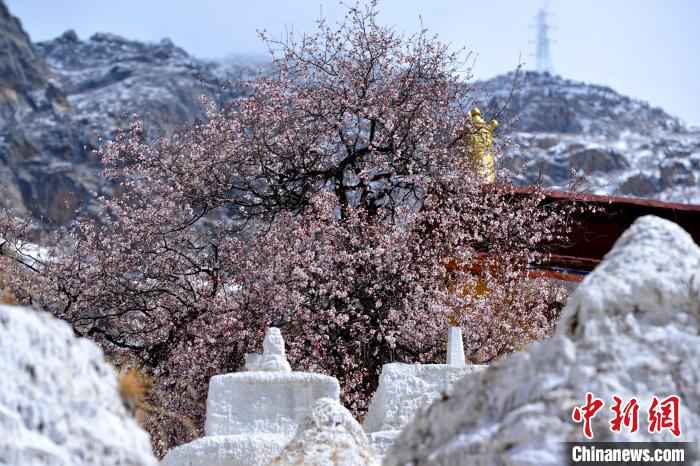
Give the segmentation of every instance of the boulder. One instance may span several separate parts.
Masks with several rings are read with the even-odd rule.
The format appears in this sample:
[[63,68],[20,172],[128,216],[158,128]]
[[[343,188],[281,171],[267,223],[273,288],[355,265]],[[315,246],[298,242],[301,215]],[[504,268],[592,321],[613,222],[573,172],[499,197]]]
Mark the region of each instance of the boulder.
[[650,176],[643,173],[638,173],[629,177],[620,185],[619,190],[621,194],[637,196],[650,196],[658,192],[660,188],[657,181]]
[[697,180],[692,166],[692,162],[690,159],[678,160],[670,159],[662,162],[659,167],[661,184],[665,188],[672,188],[676,186],[697,186]]
[[569,157],[570,168],[574,169],[578,171],[582,171],[587,174],[599,172],[608,172],[628,168],[629,166],[623,155],[615,151],[609,149],[594,147],[591,147],[573,152]]
[[555,134],[542,133],[537,136],[533,138],[533,143],[539,148],[543,150],[547,150],[555,146],[560,143],[560,137]]
[[360,424],[355,420],[350,412],[334,399],[322,398],[316,402],[311,412],[301,424],[295,436],[278,457],[271,462],[269,466],[290,466],[294,465],[315,466],[380,466],[376,455],[369,445],[368,440]]
[[[485,371],[457,382],[449,393],[418,413],[413,421],[404,429],[384,462],[385,466],[412,465],[566,465],[564,442],[586,441],[581,424],[573,422],[574,408],[583,405],[587,391],[602,400],[605,406],[592,420],[592,434],[595,441],[673,441],[696,442],[700,440],[700,321],[700,249],[686,232],[671,222],[650,215],[639,219],[621,236],[602,262],[579,286],[566,305],[555,336],[491,365]],[[647,414],[654,396],[661,398],[676,394],[681,401],[680,438],[668,431],[649,433]],[[619,433],[610,430],[614,394],[627,402],[635,396],[639,403],[639,430],[633,432],[624,426]]]
[[105,361],[101,350],[91,341],[75,337],[69,325],[47,314],[22,307],[0,305],[0,391],[0,464],[16,466],[112,466],[156,466],[157,462],[152,452],[148,434],[142,430],[127,411],[119,394],[117,379],[114,370]]

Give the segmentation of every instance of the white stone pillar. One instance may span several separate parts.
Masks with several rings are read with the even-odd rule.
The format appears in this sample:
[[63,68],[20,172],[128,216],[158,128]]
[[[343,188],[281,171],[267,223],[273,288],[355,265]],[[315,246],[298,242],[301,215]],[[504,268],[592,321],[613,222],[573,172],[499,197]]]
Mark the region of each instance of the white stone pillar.
[[448,332],[447,365],[454,367],[465,367],[465,358],[463,346],[462,332],[460,327],[454,326],[450,326]]

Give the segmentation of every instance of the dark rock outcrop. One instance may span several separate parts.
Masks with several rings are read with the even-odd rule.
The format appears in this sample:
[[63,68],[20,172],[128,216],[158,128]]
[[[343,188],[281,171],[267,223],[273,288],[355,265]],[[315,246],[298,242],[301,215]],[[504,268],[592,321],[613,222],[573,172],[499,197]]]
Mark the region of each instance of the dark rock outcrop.
[[683,186],[698,186],[698,181],[692,166],[692,162],[688,159],[677,160],[671,159],[663,161],[660,165],[660,176],[661,182],[664,187]]
[[489,116],[499,114],[502,128],[510,132],[560,133],[616,136],[625,131],[631,130],[640,132],[657,130],[682,131],[682,123],[659,108],[653,107],[647,103],[624,96],[607,87],[579,82],[544,73],[527,71],[519,73],[511,73],[474,84],[475,100]]
[[11,16],[0,0],[0,43],[10,45],[1,47],[0,58],[0,114],[0,207],[10,207],[22,215],[31,215],[48,226],[64,224],[74,218],[76,210],[91,212],[96,194],[110,194],[110,187],[99,175],[100,165],[94,153],[101,139],[108,140],[119,128],[128,125],[136,115],[143,120],[149,138],[165,134],[206,115],[199,99],[204,95],[221,105],[239,95],[226,87],[227,70],[216,64],[195,59],[167,39],[155,44],[147,44],[110,34],[95,34],[87,40],[81,40],[74,31],[69,30],[54,40],[32,44],[17,19]]
[[474,84],[474,105],[480,105],[488,118],[496,117],[501,123],[499,130],[501,140],[510,139],[511,144],[504,144],[501,166],[513,172],[518,183],[524,185],[539,183],[557,189],[568,189],[574,182],[583,190],[597,194],[640,196],[675,202],[700,203],[700,165],[694,162],[700,159],[700,131],[686,128],[680,120],[647,103],[618,94],[610,88],[573,81],[545,73],[526,72],[508,74]]
[[615,170],[619,170],[629,167],[628,163],[621,154],[611,149],[591,148],[586,148],[572,152],[569,158],[569,162],[571,169],[580,170],[587,174],[597,172],[609,172]]
[[19,19],[11,15],[6,5],[0,0],[0,127],[17,116],[21,116],[35,109],[44,98],[49,87],[48,68],[23,28]]
[[659,187],[655,181],[651,176],[641,173],[637,173],[625,179],[623,183],[620,186],[619,190],[621,194],[642,197],[647,197],[651,196],[659,191]]

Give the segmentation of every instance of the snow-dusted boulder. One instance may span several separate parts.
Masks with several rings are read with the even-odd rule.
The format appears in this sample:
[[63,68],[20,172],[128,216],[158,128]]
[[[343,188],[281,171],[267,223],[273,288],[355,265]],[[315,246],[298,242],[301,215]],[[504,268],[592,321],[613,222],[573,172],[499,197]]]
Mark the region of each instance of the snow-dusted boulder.
[[75,337],[69,325],[45,313],[22,307],[0,305],[0,412],[0,464],[16,466],[93,466],[97,465],[154,466],[157,462],[152,452],[148,434],[140,428],[125,408],[119,394],[115,372],[104,360],[102,352],[93,342]]
[[[565,307],[556,335],[492,365],[485,371],[455,383],[449,395],[420,410],[415,419],[404,429],[384,462],[385,466],[412,465],[566,465],[564,442],[585,440],[581,424],[573,423],[572,414],[575,407],[583,405],[586,391],[605,402],[604,408],[591,420],[594,439],[600,441],[700,441],[700,280],[700,249],[686,232],[671,222],[647,215],[639,219],[622,235],[600,265],[579,286]],[[667,431],[648,433],[647,413],[653,395],[661,398],[675,394],[681,398],[680,439]],[[613,394],[627,402],[635,396],[639,403],[639,430],[633,433],[623,426],[622,432],[611,432]]]
[[369,446],[368,440],[360,424],[353,418],[352,414],[337,401],[329,398],[324,398],[317,401],[312,411],[301,424],[295,436],[278,457],[269,466],[290,466],[294,465],[315,466],[380,466],[374,451]]
[[162,466],[265,466],[288,444],[296,432],[299,425],[309,414],[318,399],[329,398],[338,402],[340,391],[337,379],[322,374],[299,372],[291,372],[284,351],[284,341],[278,328],[269,328],[263,344],[264,353],[247,357],[246,371],[215,376],[210,379],[205,428],[205,436],[170,450],[163,460]]

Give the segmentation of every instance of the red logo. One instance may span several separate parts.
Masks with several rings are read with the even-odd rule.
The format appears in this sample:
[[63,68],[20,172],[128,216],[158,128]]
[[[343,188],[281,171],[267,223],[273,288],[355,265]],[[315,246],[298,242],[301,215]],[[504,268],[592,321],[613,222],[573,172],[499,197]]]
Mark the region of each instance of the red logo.
[[680,399],[677,395],[672,395],[660,400],[653,395],[651,405],[648,411],[648,422],[649,420],[648,433],[660,432],[664,430],[668,430],[676,437],[680,437],[681,432],[680,427]]
[[[653,395],[647,414],[649,433],[659,433],[665,430],[670,432],[677,438],[681,436],[680,421],[680,396],[672,395],[662,399]],[[613,403],[610,409],[613,415],[609,423],[611,432],[621,433],[623,428],[633,433],[639,431],[639,412],[640,406],[637,398],[633,397],[625,403],[621,397],[614,395],[612,397]],[[587,439],[593,439],[592,420],[605,405],[603,400],[595,397],[590,391],[585,394],[585,401],[583,405],[574,407],[571,417],[574,422],[583,424],[583,433]]]
[[630,432],[637,432],[639,427],[639,405],[637,399],[633,397],[622,409],[622,399],[616,395],[613,395],[614,404],[611,408],[614,414],[614,418],[610,422],[610,428],[612,432],[621,432],[622,426],[626,427]]
[[584,428],[583,426],[584,435],[589,439],[593,439],[593,434],[591,424],[591,420],[598,412],[604,406],[604,402],[600,399],[595,398],[591,392],[586,392],[586,403],[582,406],[575,407],[572,413],[572,418],[574,422],[579,423],[584,422]]

